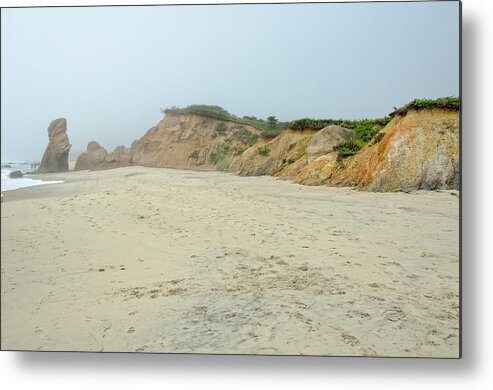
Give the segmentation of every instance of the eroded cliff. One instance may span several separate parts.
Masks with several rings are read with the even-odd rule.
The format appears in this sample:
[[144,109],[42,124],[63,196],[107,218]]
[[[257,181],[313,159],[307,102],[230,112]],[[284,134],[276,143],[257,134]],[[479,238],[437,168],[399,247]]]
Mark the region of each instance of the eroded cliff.
[[[294,181],[301,184],[324,184],[330,186],[349,186],[372,191],[407,191],[421,189],[431,190],[444,189],[458,189],[460,184],[459,155],[459,111],[437,108],[427,108],[420,110],[412,109],[401,115],[395,115],[388,125],[364,148],[358,153],[335,164],[328,164],[323,160],[318,160],[306,166]],[[318,176],[318,183],[313,183],[313,176]]]
[[148,130],[142,138],[133,143],[131,148],[133,165],[175,168],[194,168],[228,170],[232,161],[253,143],[257,140],[260,130],[255,127],[229,120],[217,119],[194,114],[180,115],[182,114],[167,113],[164,119],[156,126]]

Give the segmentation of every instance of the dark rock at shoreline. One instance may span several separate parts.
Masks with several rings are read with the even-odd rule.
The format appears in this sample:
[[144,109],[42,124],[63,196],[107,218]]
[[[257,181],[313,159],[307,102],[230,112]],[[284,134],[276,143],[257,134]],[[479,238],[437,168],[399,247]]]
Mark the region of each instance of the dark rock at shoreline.
[[8,164],[4,165],[3,164],[2,168],[12,168],[12,166]]
[[23,177],[23,173],[20,171],[12,171],[14,172],[10,172],[9,175],[10,178],[19,178]]

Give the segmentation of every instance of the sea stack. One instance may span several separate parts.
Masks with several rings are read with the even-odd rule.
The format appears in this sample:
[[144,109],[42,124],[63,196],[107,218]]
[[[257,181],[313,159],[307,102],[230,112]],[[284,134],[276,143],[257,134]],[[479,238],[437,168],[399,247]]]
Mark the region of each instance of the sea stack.
[[49,172],[65,172],[69,170],[68,160],[69,152],[71,147],[67,133],[67,123],[65,118],[58,118],[51,122],[48,128],[49,143],[44,154],[40,165],[40,169]]

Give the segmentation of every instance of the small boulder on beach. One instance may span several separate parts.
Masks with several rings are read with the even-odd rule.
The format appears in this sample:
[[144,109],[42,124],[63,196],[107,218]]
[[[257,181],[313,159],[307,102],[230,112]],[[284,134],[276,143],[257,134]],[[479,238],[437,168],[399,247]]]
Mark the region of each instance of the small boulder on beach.
[[9,173],[9,177],[12,178],[19,178],[23,177],[23,173],[21,171],[17,170],[18,171],[13,171]]

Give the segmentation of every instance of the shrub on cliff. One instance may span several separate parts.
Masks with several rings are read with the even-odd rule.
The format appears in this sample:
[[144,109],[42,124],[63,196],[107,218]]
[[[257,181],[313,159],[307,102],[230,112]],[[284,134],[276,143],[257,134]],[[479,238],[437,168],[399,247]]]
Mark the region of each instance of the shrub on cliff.
[[[296,120],[295,120],[288,123],[288,127],[291,129],[301,131],[308,129],[316,129],[319,127],[319,123],[320,121],[308,118],[304,118]],[[320,129],[322,128],[321,126]]]
[[279,134],[281,133],[282,129],[282,123],[279,123],[278,119],[274,116],[269,116],[266,121],[261,136],[263,138],[268,138],[266,139],[274,138]]
[[248,147],[254,144],[257,140],[259,136],[258,135],[253,133],[246,129],[243,125],[236,126],[236,130],[234,134],[234,137],[240,141]]
[[305,153],[299,153],[289,157],[286,161],[288,164],[292,164],[300,159],[304,154]]
[[230,160],[223,158],[216,164],[216,168],[220,171],[228,171],[231,164]]
[[365,144],[371,140],[391,119],[387,117],[385,118],[370,119],[366,119],[355,121],[353,121],[351,129],[354,130]]
[[224,142],[218,150],[210,154],[210,161],[215,165],[218,170],[222,171],[226,171],[229,169],[231,162],[226,158],[228,153],[230,149],[230,145]]
[[363,133],[367,133],[369,127],[377,126],[384,127],[390,120],[389,116],[384,118],[355,120],[335,119],[319,119],[303,118],[289,122],[286,126],[291,129],[301,131],[310,129],[311,130],[319,130],[330,125],[335,125],[354,130],[361,137]]
[[269,155],[270,151],[270,148],[263,146],[265,147],[258,147],[257,149],[260,155],[265,156]]
[[216,125],[215,130],[216,132],[222,135],[226,133],[227,129],[227,127],[224,122],[220,122]]
[[279,128],[275,129],[268,129],[264,130],[261,134],[261,137],[265,139],[272,139],[274,138],[281,133],[282,129],[280,126]]
[[337,147],[339,151],[339,155],[342,157],[346,157],[351,156],[355,154],[363,147],[368,143],[364,141],[359,139],[352,139],[354,140],[349,140],[340,142]]
[[230,149],[230,145],[227,143],[223,143],[219,148],[219,149],[214,152],[210,154],[209,158],[212,163],[216,165],[220,163],[227,158],[226,157],[226,156]]

